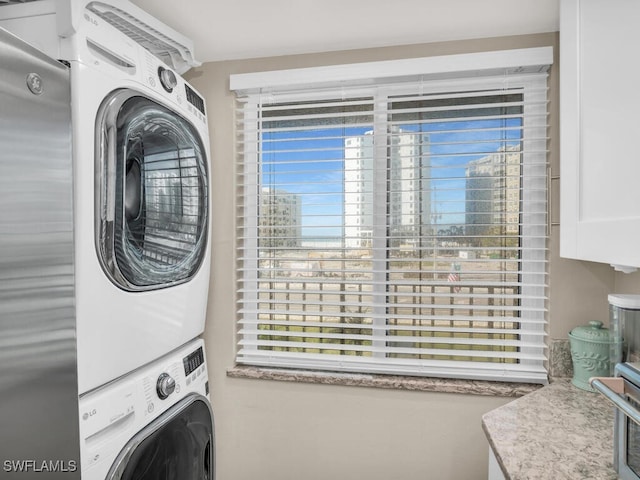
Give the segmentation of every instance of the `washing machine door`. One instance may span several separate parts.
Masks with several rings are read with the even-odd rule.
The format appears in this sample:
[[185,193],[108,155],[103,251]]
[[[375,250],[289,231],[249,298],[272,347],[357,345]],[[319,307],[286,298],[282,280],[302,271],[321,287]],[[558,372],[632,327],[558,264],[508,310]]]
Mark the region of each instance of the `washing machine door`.
[[130,291],[141,291],[162,288],[185,282],[194,276],[203,260],[207,241],[208,221],[208,177],[206,151],[196,128],[183,117],[164,106],[132,90],[118,90],[104,101],[97,116],[96,135],[96,183],[96,242],[102,266],[108,276],[118,287]]
[[177,404],[135,436],[120,453],[106,478],[108,480],[214,480],[214,443],[213,420],[210,405],[207,399],[199,395],[190,395]]

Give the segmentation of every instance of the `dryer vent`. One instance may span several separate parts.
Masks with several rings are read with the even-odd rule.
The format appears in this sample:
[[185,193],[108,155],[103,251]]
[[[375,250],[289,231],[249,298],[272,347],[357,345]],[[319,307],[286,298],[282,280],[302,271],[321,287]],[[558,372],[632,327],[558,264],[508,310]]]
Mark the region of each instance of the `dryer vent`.
[[[141,45],[177,72],[181,74],[193,67],[201,65],[193,56],[193,45],[191,41],[150,16],[141,10],[135,15],[116,6],[101,2],[90,2],[86,8]],[[139,17],[148,17],[148,22]],[[127,7],[134,6],[127,2]],[[113,1],[110,3],[118,3]]]

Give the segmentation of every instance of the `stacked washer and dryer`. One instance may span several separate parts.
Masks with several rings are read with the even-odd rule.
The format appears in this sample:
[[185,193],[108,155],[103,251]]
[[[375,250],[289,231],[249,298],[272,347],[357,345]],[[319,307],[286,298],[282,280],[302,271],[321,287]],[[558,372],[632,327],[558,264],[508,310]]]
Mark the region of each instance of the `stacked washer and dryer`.
[[71,68],[71,86],[74,203],[75,287],[81,467],[82,479],[214,479],[214,432],[204,345],[199,337],[204,329],[210,270],[209,236],[211,210],[209,188],[209,139],[204,98],[179,75],[195,65],[192,42],[126,0],[40,0],[0,8],[0,25]]

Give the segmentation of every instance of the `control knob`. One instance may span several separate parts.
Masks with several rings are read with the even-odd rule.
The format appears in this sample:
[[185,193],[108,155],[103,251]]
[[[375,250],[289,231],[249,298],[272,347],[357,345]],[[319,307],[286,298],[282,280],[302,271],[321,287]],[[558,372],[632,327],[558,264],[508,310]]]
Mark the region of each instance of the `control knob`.
[[172,71],[167,69],[163,67],[158,67],[158,75],[160,79],[160,82],[164,89],[169,93],[173,92],[173,88],[177,86],[177,79],[175,75]]
[[156,386],[156,390],[159,398],[163,400],[165,399],[175,391],[176,385],[175,381],[170,375],[166,373],[162,373],[158,378]]

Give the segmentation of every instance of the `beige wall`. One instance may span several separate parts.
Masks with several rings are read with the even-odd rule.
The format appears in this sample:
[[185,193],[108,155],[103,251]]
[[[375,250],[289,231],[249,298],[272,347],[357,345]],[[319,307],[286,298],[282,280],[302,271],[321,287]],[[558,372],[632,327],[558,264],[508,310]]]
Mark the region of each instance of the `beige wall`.
[[444,43],[227,62],[210,63],[189,73],[188,78],[206,97],[211,134],[213,217],[213,265],[206,332],[212,401],[216,418],[218,480],[302,480],[327,479],[410,480],[414,479],[469,480],[486,478],[487,444],[481,429],[481,414],[509,401],[502,398],[436,393],[415,392],[228,378],[225,372],[233,366],[236,340],[235,309],[234,146],[233,96],[228,87],[229,75],[235,73],[492,50],[553,45],[557,55],[550,77],[550,158],[552,166],[552,222],[550,248],[549,334],[551,338],[565,338],[570,329],[593,318],[607,319],[606,295],[618,284],[626,292],[640,291],[640,275],[622,277],[607,266],[558,258],[558,149],[558,84],[557,33]]

